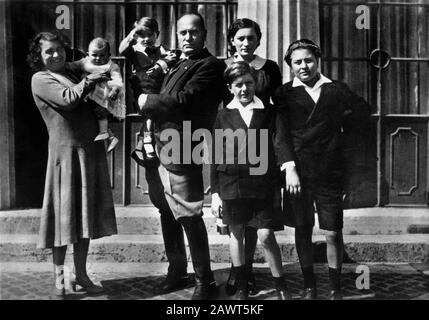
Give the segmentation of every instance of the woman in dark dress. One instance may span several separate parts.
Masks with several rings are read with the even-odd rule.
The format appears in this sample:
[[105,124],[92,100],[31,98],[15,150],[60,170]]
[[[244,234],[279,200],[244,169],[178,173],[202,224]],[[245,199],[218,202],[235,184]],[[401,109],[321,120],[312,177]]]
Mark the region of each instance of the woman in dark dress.
[[[228,29],[228,42],[232,56],[224,61],[228,67],[234,62],[241,61],[245,61],[255,70],[256,86],[256,96],[266,105],[271,104],[274,92],[282,83],[282,76],[278,64],[271,60],[263,58],[255,54],[255,51],[259,46],[262,35],[259,24],[250,19],[245,18],[235,20]],[[247,278],[249,283],[249,292],[254,294],[255,285],[255,281],[253,273],[253,259],[257,243],[257,229],[247,226],[245,233],[245,251],[246,269],[248,274]],[[226,289],[228,295],[234,295],[236,288],[235,276],[232,268],[227,282]],[[281,204],[280,187],[275,195],[275,199],[273,199],[274,208],[280,208]],[[283,225],[279,224],[274,230],[283,230]],[[224,105],[226,105],[233,99],[232,93]]]
[[117,228],[104,143],[93,141],[98,131],[96,118],[92,107],[84,101],[85,96],[94,88],[96,82],[108,80],[104,74],[89,75],[81,80],[68,69],[64,45],[61,36],[47,32],[42,32],[33,39],[28,57],[29,64],[37,72],[33,75],[31,86],[34,100],[46,125],[49,136],[48,150],[49,151],[42,214],[39,235],[38,248],[52,248],[55,280],[52,295],[63,297],[65,293],[64,278],[64,263],[67,245],[73,244],[74,248],[73,252],[76,277],[72,284],[74,291],[79,284],[88,293],[99,293],[104,290],[93,283],[87,275],[86,262],[90,240],[118,233]]

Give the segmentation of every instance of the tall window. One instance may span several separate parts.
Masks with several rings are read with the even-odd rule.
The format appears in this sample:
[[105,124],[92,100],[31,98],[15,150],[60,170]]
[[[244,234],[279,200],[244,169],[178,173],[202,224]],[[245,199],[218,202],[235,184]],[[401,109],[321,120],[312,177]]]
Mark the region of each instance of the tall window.
[[[372,150],[359,149],[353,162],[357,164],[361,158],[363,164],[376,152],[377,168],[373,170],[362,165],[361,176],[360,188],[354,188],[357,199],[366,197],[379,205],[428,205],[429,171],[428,163],[429,97],[429,0],[410,1],[394,0],[375,0],[371,1],[349,0],[334,1],[328,0],[320,0],[321,41],[324,54],[322,69],[328,76],[346,82],[356,92],[367,99],[372,106],[374,129],[370,134],[376,141]],[[363,5],[367,12],[368,28],[358,28],[355,23],[358,16],[356,10],[359,5]],[[376,178],[377,192],[373,192],[372,182]]]

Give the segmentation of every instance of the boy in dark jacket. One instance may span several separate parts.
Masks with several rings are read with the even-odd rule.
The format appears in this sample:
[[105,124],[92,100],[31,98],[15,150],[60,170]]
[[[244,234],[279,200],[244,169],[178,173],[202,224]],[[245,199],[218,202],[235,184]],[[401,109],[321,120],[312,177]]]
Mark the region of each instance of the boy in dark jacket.
[[327,256],[331,288],[330,299],[342,299],[340,278],[344,247],[342,234],[343,222],[343,210],[342,206],[343,194],[344,154],[343,131],[352,126],[357,127],[364,125],[369,118],[370,108],[364,100],[352,92],[345,84],[327,78],[318,72],[318,61],[321,57],[320,48],[310,40],[304,39],[293,42],[289,47],[285,59],[295,75],[295,79],[276,90],[274,102],[279,108],[275,145],[281,169],[285,171],[286,185],[283,201],[283,209],[286,214],[286,225],[294,227],[296,246],[304,278],[304,299],[316,299],[317,294],[313,268],[312,235],[314,223],[314,202],[317,209],[320,229],[326,230]]
[[[255,96],[255,81],[253,69],[244,61],[239,61],[231,64],[225,71],[225,80],[234,96],[233,100],[223,109],[218,113],[214,127],[214,159],[211,169],[212,209],[215,216],[222,217],[223,222],[229,226],[231,259],[238,283],[235,298],[240,301],[248,298],[248,284],[244,253],[244,235],[246,224],[258,230],[258,237],[263,246],[276,286],[278,298],[282,300],[290,298],[284,281],[280,251],[272,228],[278,226],[279,213],[274,210],[273,194],[280,191],[275,182],[277,175],[277,171],[272,140],[274,117],[272,106],[265,106],[260,99]],[[256,154],[260,155],[258,164],[255,160]],[[227,139],[218,139],[221,133]]]

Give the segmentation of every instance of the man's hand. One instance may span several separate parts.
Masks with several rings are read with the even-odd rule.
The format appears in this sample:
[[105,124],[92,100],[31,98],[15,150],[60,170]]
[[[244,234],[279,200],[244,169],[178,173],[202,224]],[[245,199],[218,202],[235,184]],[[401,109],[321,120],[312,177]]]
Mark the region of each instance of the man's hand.
[[161,72],[162,74],[162,68],[159,64],[155,64],[154,66],[148,69],[146,73],[149,75],[151,75],[157,72]]
[[168,51],[168,53],[166,55],[163,59],[168,63],[172,62],[178,59],[177,56],[176,52],[172,51]]
[[212,214],[217,218],[222,218],[221,211],[222,205],[222,201],[218,193],[213,193],[215,194],[212,194],[211,204]]
[[286,188],[287,192],[288,192],[292,195],[296,195],[300,193],[301,189],[300,180],[296,170],[295,166],[291,167],[290,167],[285,170]]

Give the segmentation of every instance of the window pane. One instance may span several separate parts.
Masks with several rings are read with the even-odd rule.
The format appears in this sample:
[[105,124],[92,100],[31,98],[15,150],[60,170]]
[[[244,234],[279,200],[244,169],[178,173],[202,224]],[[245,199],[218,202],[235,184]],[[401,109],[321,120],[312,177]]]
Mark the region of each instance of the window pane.
[[409,62],[399,61],[392,61],[389,67],[382,72],[382,77],[381,81],[382,87],[382,104],[386,110],[385,113],[402,114],[429,114],[429,98],[428,94],[429,80],[428,63]]
[[377,72],[365,61],[323,61],[322,66],[322,73],[332,79],[341,81],[347,84],[353,92],[364,98],[371,106],[372,113],[377,113],[376,87]]
[[[359,57],[369,57],[370,49],[376,45],[376,11],[375,7],[369,7],[370,11],[370,25],[371,29],[358,29],[355,24],[356,19],[359,15],[355,12],[357,5],[322,5],[320,12],[320,20],[322,40],[322,51],[325,56],[354,58]],[[344,1],[345,3],[351,1]]]
[[119,44],[123,37],[124,9],[122,5],[114,5],[110,4],[106,5],[78,4],[76,8],[75,24],[76,28],[76,46],[80,49],[86,52],[89,42],[96,37],[102,37],[109,41],[111,48],[111,56],[117,56]]
[[398,57],[421,57],[421,53],[428,51],[428,32],[429,8],[414,6],[384,6],[382,9],[382,18],[381,23],[382,27],[381,32],[381,48],[387,51],[391,56]]
[[[14,38],[20,39],[25,41],[34,37],[37,33],[47,31],[53,32],[58,31],[57,27],[57,18],[61,15],[55,11],[60,4],[48,3],[14,3],[11,7],[12,13],[12,17],[19,17],[19,19],[12,19],[13,26]],[[70,15],[70,29],[60,29],[61,33],[71,40],[71,29],[72,27],[71,23],[73,14],[73,10],[72,6],[68,6]],[[61,19],[61,25],[65,25],[65,21]]]

